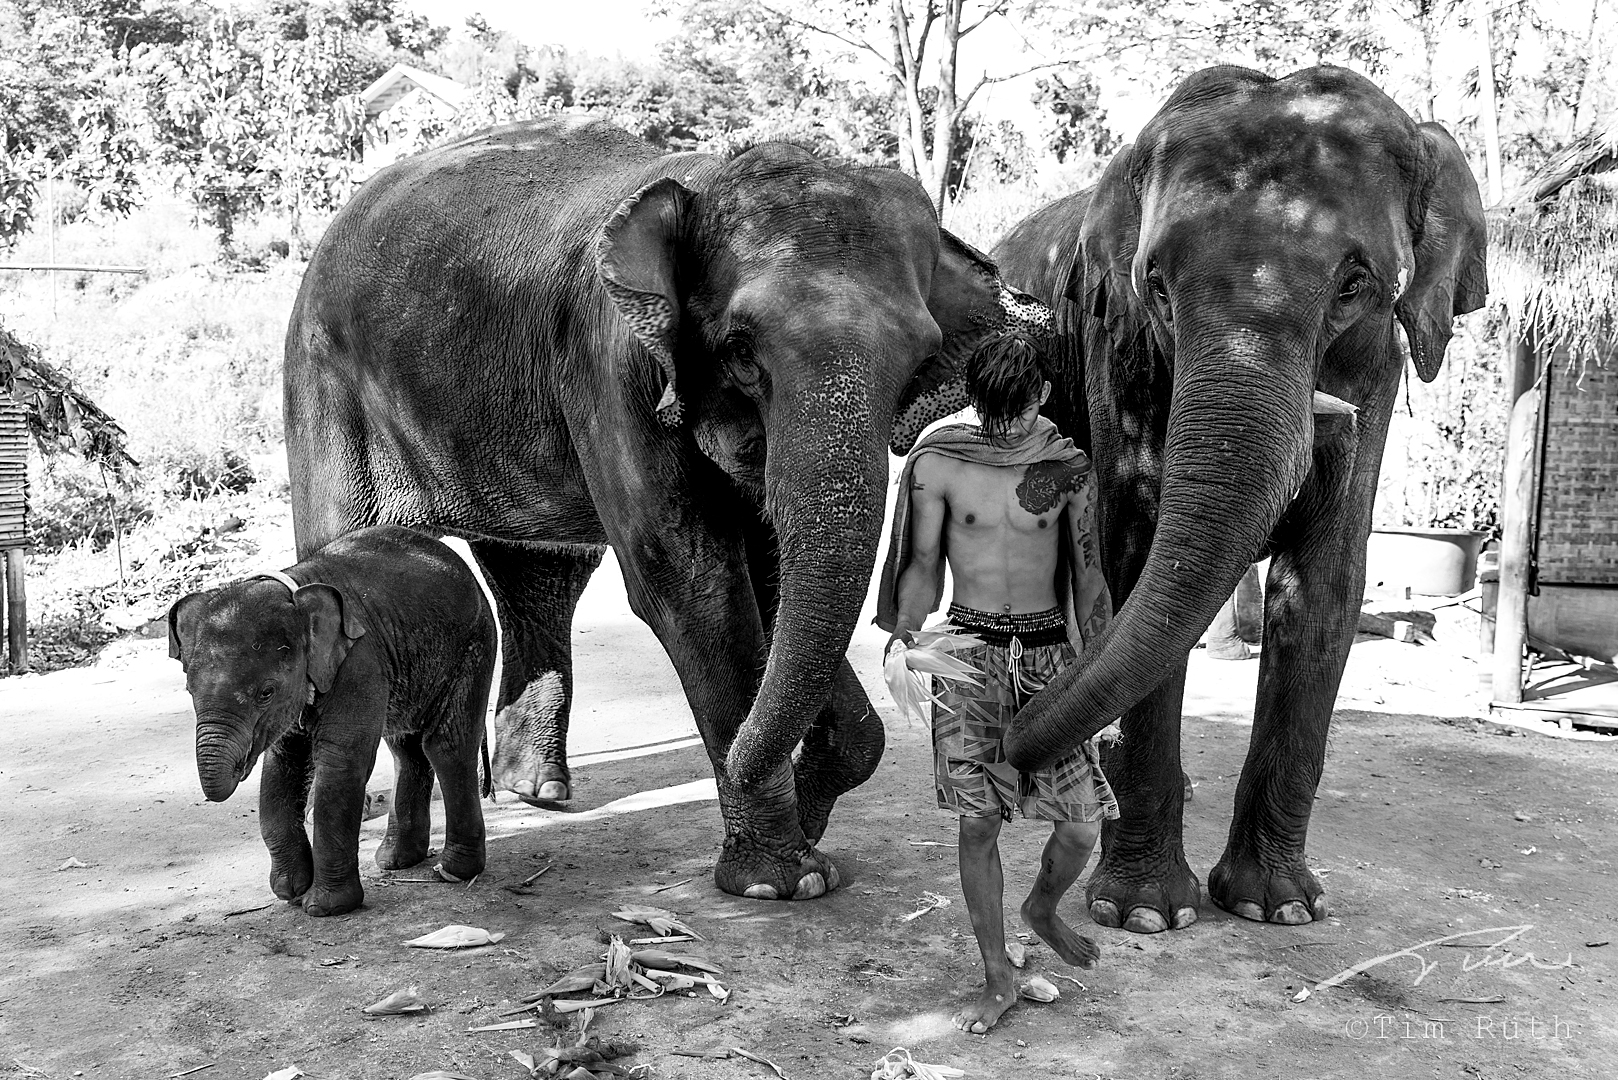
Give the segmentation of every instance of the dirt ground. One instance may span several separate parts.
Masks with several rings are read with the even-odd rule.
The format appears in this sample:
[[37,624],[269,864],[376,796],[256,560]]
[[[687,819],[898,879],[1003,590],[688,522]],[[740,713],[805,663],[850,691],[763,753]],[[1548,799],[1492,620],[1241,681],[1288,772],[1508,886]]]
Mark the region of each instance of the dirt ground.
[[[986,1038],[956,1032],[948,1017],[978,981],[978,963],[954,868],[953,820],[933,807],[925,731],[888,715],[889,753],[876,778],[841,801],[825,842],[847,885],[824,900],[787,905],[722,896],[710,881],[722,831],[709,771],[670,667],[604,566],[577,621],[576,800],[567,814],[502,801],[490,809],[490,869],[471,885],[417,884],[426,868],[386,876],[371,863],[384,819],[368,822],[361,842],[368,906],[347,917],[317,920],[273,899],[256,822],[256,773],[227,804],[204,803],[193,768],[189,700],[162,640],[123,641],[91,668],[0,681],[0,864],[11,867],[0,931],[0,1075],[159,1078],[207,1064],[202,1080],[257,1079],[294,1064],[313,1077],[388,1080],[440,1068],[492,1080],[526,1075],[507,1051],[541,1052],[542,1031],[471,1033],[562,972],[599,957],[598,934],[630,932],[610,911],[637,900],[678,910],[707,938],[700,950],[725,968],[731,999],[670,997],[603,1008],[594,1029],[639,1043],[655,1077],[737,1080],[772,1075],[755,1061],[680,1058],[672,1050],[740,1046],[771,1059],[793,1080],[865,1077],[890,1047],[982,1077],[1610,1077],[1618,1067],[1615,884],[1618,745],[1517,733],[1475,720],[1476,668],[1452,651],[1368,639],[1355,646],[1312,823],[1310,852],[1333,905],[1329,922],[1298,928],[1250,924],[1205,903],[1194,928],[1145,938],[1092,926],[1084,914],[1081,884],[1063,910],[1103,944],[1098,970],[1066,970],[1045,947],[1032,947],[1027,971],[1069,976],[1056,1003],[1020,1005]],[[1187,811],[1187,857],[1203,879],[1220,852],[1247,737],[1257,663],[1217,663],[1195,653],[1184,728],[1185,766],[1198,787]],[[450,922],[505,932],[500,944],[456,954],[405,949],[402,942]],[[1043,830],[1019,823],[1004,834],[1009,895],[1031,883]],[[368,1019],[360,1007],[410,985],[436,1006],[426,1016]],[[851,654],[875,694],[880,634],[862,629]],[[1298,992],[1349,968],[1403,950],[1412,951],[1297,1002]],[[953,903],[905,922],[929,891]]]

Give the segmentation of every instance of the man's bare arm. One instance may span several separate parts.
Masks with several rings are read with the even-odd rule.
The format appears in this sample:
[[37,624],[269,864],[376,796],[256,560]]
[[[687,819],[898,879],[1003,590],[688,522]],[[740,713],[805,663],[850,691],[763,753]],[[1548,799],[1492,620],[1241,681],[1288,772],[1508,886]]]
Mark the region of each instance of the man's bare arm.
[[1099,527],[1097,507],[1097,486],[1092,472],[1085,475],[1068,503],[1067,511],[1078,551],[1078,591],[1076,616],[1083,642],[1088,650],[1110,622],[1113,610],[1110,594],[1103,574],[1099,548]]
[[943,460],[934,455],[926,455],[918,461],[911,473],[909,539],[909,559],[896,584],[897,616],[894,636],[908,640],[910,633],[920,628],[938,602],[937,585],[947,511],[939,470]]

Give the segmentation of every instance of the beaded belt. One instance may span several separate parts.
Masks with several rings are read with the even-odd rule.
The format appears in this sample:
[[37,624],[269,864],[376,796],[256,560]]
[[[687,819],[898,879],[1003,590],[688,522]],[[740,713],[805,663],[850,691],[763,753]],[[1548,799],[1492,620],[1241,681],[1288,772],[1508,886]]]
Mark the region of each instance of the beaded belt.
[[951,603],[947,617],[952,623],[981,637],[986,644],[998,647],[1009,647],[1015,639],[1024,647],[1043,647],[1065,643],[1068,639],[1065,616],[1061,609],[1055,608],[1042,612],[1018,614],[986,612]]

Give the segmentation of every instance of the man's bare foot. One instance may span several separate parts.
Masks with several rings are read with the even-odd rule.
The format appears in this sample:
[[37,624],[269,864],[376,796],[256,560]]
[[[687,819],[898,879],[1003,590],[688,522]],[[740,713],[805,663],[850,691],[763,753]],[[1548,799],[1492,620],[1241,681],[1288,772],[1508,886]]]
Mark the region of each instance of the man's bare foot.
[[1008,975],[1002,978],[991,977],[981,995],[972,1003],[956,1014],[953,1019],[956,1026],[969,1033],[984,1034],[994,1027],[1002,1016],[1016,1001],[1015,980]]
[[1068,964],[1084,968],[1094,967],[1099,959],[1099,948],[1091,938],[1078,934],[1058,917],[1054,909],[1047,911],[1036,910],[1031,900],[1023,903],[1020,913],[1024,922]]

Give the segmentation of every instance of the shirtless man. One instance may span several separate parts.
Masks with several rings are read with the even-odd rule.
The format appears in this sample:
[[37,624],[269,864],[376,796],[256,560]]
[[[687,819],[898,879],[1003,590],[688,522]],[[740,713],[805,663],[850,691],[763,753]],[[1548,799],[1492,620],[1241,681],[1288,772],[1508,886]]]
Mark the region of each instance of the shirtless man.
[[1007,763],[1000,743],[1016,712],[1061,669],[1101,632],[1112,612],[1095,544],[1095,489],[1087,457],[1038,413],[1050,390],[1033,346],[1012,336],[986,345],[969,363],[966,383],[981,424],[944,427],[924,438],[910,454],[902,481],[877,622],[905,642],[939,604],[946,558],[955,585],[948,621],[982,638],[985,645],[955,654],[984,672],[983,686],[941,681],[932,717],[938,805],[959,815],[959,867],[965,899],[984,964],[986,984],[982,994],[954,1017],[958,1027],[973,1033],[986,1033],[1016,1000],[1014,973],[1006,952],[998,832],[1014,811],[1054,823],[1034,886],[1021,907],[1022,920],[1067,963],[1090,967],[1100,955],[1093,941],[1076,933],[1057,916],[1057,905],[1084,867],[1098,837],[1101,819],[1118,817],[1117,806],[1091,741],[1040,773],[1024,774]]

